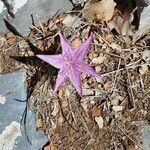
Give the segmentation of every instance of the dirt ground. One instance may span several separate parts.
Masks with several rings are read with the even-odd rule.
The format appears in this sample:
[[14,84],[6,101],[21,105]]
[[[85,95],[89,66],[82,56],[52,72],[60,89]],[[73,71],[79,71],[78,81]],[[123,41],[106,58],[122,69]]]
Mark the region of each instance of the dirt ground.
[[[1,60],[1,73],[11,72],[23,68],[27,69],[28,93],[29,102],[31,109],[36,113],[36,118],[37,130],[43,130],[49,137],[49,142],[42,148],[45,150],[138,150],[142,149],[140,138],[143,127],[149,124],[150,118],[150,113],[149,109],[150,101],[150,72],[149,65],[146,63],[150,61],[149,50],[149,41],[150,39],[148,35],[134,42],[132,37],[128,35],[123,36],[110,29],[105,22],[101,22],[98,20],[91,22],[85,20],[77,27],[70,31],[70,28],[66,27],[62,22],[66,15],[67,14],[59,14],[52,19],[38,27],[31,27],[31,31],[28,37],[21,37],[10,32],[0,39],[2,44],[0,52]],[[58,36],[56,34],[60,29],[67,38],[73,47],[79,46],[88,36],[90,32],[93,32],[94,37],[92,46],[85,60],[87,62],[93,66],[97,72],[101,74],[102,80],[97,80],[82,73],[83,96],[79,97],[72,86],[69,81],[63,85],[56,96],[52,96],[52,89],[55,83],[57,73],[56,69],[36,58],[35,54],[57,54],[61,52]]]

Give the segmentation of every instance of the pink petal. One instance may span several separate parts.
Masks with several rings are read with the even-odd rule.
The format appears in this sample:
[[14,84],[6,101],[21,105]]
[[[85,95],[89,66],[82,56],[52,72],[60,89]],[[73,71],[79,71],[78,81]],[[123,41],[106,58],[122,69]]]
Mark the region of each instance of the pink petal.
[[66,74],[66,70],[63,68],[61,69],[60,69],[57,76],[56,83],[54,89],[54,93],[56,93],[61,85],[64,83],[67,78]]
[[79,95],[82,96],[81,80],[80,76],[80,72],[77,71],[74,67],[73,65],[71,68],[70,66],[70,69],[68,71],[68,76],[69,78],[76,90]]
[[62,52],[63,56],[65,56],[67,58],[71,58],[72,48],[71,47],[63,35],[59,32],[60,42],[61,42]]
[[55,67],[59,69],[62,67],[62,61],[63,63],[62,55],[37,55],[37,57],[50,64]]
[[100,77],[97,73],[92,67],[85,63],[75,63],[76,67],[76,69],[80,72],[86,73],[90,75],[95,77],[100,78]]
[[78,48],[74,49],[74,56],[77,60],[81,61],[79,60],[83,60],[90,48],[91,43],[92,43],[93,36],[92,32],[90,36],[84,43],[81,44]]

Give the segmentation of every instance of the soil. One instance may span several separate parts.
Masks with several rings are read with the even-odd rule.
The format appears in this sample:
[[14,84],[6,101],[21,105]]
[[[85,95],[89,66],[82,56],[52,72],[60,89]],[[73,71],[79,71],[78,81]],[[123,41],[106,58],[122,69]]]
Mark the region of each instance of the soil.
[[[124,36],[118,35],[111,31],[106,24],[97,22],[89,23],[85,21],[83,24],[72,30],[71,35],[67,33],[71,32],[62,22],[63,18],[66,14],[60,14],[51,20],[41,25],[43,26],[31,28],[30,34],[26,38],[6,32],[5,41],[1,47],[0,53],[1,59],[1,73],[6,73],[23,68],[27,70],[28,94],[28,101],[32,110],[35,112],[36,116],[37,130],[43,130],[49,137],[49,142],[42,148],[45,150],[124,150],[138,150],[143,148],[140,142],[140,137],[144,126],[149,124],[150,118],[149,103],[150,93],[150,71],[145,59],[143,56],[146,53],[148,45],[148,40],[146,37],[139,40],[135,43],[133,43],[132,39],[129,35]],[[79,97],[69,81],[66,82],[58,92],[57,96],[52,96],[52,89],[55,83],[57,73],[56,69],[38,59],[35,55],[40,53],[45,54],[57,54],[61,52],[58,35],[57,37],[56,32],[61,30],[73,46],[77,46],[87,38],[90,32],[93,32],[94,36],[93,44],[85,60],[87,62],[93,66],[97,72],[101,74],[102,78],[101,81],[82,74],[83,96]],[[52,28],[49,27],[53,24]]]

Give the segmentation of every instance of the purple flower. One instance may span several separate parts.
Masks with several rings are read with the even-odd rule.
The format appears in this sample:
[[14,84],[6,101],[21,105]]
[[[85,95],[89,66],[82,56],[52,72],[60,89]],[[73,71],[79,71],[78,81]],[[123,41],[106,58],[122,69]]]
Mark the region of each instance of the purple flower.
[[89,38],[77,48],[72,48],[66,40],[61,33],[59,33],[62,50],[62,54],[56,55],[38,55],[36,56],[43,60],[55,67],[59,69],[58,75],[56,80],[56,84],[54,88],[54,93],[56,93],[60,86],[69,78],[79,95],[82,96],[81,78],[80,77],[81,73],[86,73],[92,76],[94,76],[98,78],[100,78],[100,77],[93,68],[84,62],[84,58],[88,51],[92,42],[92,33]]

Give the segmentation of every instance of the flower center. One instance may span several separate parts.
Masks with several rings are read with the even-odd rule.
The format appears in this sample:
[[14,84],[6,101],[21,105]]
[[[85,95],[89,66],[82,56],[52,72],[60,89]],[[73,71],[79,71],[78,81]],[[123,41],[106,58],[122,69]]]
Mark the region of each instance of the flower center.
[[73,62],[74,61],[68,60],[66,62],[65,60],[65,65],[69,68],[72,66]]

